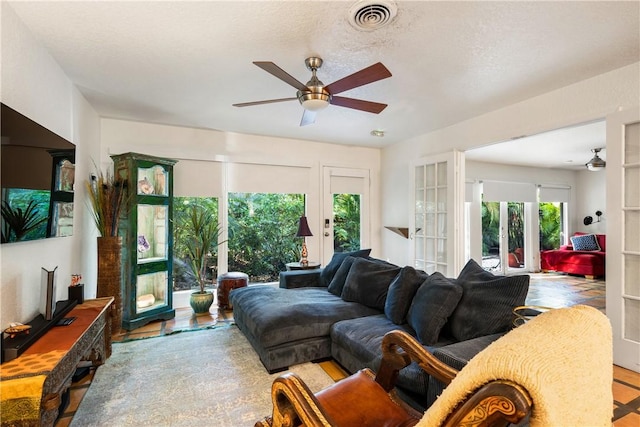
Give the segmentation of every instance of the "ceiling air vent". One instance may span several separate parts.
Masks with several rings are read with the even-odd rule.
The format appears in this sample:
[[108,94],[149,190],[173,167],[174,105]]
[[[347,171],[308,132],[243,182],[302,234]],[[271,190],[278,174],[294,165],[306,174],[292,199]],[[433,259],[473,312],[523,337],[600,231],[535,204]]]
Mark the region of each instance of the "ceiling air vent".
[[380,28],[391,22],[395,17],[397,13],[397,7],[393,1],[387,0],[361,0],[354,4],[349,11],[349,21],[353,27],[359,30],[372,31]]

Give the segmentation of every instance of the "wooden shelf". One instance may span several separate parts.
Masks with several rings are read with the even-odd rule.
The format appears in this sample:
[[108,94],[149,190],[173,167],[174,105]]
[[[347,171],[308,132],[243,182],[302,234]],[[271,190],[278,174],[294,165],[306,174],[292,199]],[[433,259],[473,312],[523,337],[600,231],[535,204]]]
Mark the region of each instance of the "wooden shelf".
[[398,234],[405,238],[409,238],[409,231],[408,227],[397,227],[385,226],[385,228]]

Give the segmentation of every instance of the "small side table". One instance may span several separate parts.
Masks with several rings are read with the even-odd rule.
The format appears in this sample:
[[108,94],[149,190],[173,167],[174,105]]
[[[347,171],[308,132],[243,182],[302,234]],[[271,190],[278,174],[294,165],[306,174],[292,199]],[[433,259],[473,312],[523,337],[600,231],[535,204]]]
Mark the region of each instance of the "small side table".
[[289,263],[285,263],[287,271],[296,270],[301,270],[316,269],[320,268],[320,263],[314,262],[309,262],[308,265],[304,266],[302,265],[298,262],[293,262]]
[[229,293],[234,289],[248,286],[248,275],[241,272],[228,272],[217,277],[217,285],[218,307],[224,309],[230,310],[233,308],[229,298]]

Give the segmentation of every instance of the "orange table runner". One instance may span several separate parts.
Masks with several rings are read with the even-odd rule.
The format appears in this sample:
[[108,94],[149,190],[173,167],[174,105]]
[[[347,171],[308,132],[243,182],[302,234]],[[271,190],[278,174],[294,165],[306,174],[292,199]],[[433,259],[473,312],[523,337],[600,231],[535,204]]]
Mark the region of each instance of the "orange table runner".
[[92,300],[86,300],[83,304],[75,306],[65,317],[77,317],[70,325],[57,327],[53,327],[40,338],[17,358],[0,365],[0,404],[1,408],[0,418],[3,425],[9,425],[30,423],[39,424],[44,382],[47,376],[56,366],[89,328],[99,315],[111,302],[113,298],[101,298]]

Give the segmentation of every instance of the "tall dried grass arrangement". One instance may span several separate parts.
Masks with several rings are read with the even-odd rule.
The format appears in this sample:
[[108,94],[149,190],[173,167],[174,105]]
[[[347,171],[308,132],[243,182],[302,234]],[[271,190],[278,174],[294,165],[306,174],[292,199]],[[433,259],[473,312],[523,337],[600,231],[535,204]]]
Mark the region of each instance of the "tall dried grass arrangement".
[[86,187],[88,191],[90,203],[90,208],[94,221],[99,232],[104,237],[109,236],[114,237],[118,235],[118,229],[121,211],[125,202],[126,192],[126,182],[115,179],[114,175],[108,172],[105,175],[102,171],[97,176],[93,175],[91,180],[86,182]]

